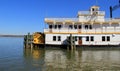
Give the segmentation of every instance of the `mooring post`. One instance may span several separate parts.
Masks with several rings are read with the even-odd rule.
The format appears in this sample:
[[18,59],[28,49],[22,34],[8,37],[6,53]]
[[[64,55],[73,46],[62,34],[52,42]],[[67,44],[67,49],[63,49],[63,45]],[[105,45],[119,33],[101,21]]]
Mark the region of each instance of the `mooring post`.
[[26,35],[26,48],[28,48],[28,35]]
[[33,49],[33,37],[34,36],[30,35],[30,38],[31,50]]
[[73,34],[70,34],[70,46],[71,50],[76,50],[75,39],[76,38],[71,35]]
[[70,47],[72,51],[73,49],[73,38],[71,33],[70,35]]

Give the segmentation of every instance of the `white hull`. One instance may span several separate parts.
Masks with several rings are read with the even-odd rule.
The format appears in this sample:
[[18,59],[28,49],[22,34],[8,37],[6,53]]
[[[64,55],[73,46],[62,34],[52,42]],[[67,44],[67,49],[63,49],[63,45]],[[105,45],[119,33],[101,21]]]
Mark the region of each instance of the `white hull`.
[[[91,34],[93,35],[87,34],[89,35],[81,34],[72,34],[72,36],[77,36],[77,41],[75,41],[75,45],[120,45],[120,34],[93,34],[95,35]],[[45,37],[45,44],[54,45],[63,45],[67,43],[64,43],[68,36],[70,36],[70,34],[46,34]],[[58,41],[57,40],[58,40],[57,37],[58,36],[62,37],[61,38],[61,41]],[[83,42],[79,43],[79,37],[82,37],[81,40]],[[53,40],[53,36],[56,36],[56,40],[57,41],[54,41]],[[94,38],[94,42],[93,40],[92,42],[90,37],[93,36]],[[102,37],[105,36],[105,41],[102,41]],[[107,42],[107,36],[111,37],[110,38],[109,42],[108,40]],[[89,41],[85,41],[88,39],[86,38],[88,35],[89,39]]]

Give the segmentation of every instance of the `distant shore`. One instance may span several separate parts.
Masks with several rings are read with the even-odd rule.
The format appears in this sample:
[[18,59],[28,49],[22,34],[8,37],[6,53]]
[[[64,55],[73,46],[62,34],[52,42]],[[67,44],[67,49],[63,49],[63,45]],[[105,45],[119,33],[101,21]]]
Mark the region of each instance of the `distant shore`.
[[0,37],[24,37],[24,35],[0,35]]

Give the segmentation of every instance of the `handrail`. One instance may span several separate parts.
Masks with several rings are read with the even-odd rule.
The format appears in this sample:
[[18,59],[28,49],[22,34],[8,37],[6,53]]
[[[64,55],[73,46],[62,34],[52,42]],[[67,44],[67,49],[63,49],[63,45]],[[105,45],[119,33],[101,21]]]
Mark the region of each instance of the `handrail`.
[[[78,14],[82,15],[86,14],[91,15],[93,13],[90,11],[79,11]],[[101,15],[105,15],[105,12],[103,11],[94,11]]]
[[[79,18],[45,18],[45,21],[49,21],[62,22],[70,22],[68,21],[72,22],[70,21],[75,22],[79,22],[80,21]],[[109,18],[103,18],[105,19],[101,18],[98,18],[94,21],[99,22],[100,22],[102,21],[100,20],[104,20],[101,22],[115,22],[120,22],[120,19],[111,18],[113,19]],[[86,19],[84,18],[83,22],[90,20],[87,18]]]

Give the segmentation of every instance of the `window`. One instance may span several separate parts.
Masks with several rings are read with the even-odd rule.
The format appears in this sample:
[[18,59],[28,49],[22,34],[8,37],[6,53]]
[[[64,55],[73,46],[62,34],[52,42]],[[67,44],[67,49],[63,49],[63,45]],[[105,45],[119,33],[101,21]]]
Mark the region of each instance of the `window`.
[[105,36],[102,36],[102,41],[105,41]]
[[93,11],[95,11],[93,7],[92,10]]
[[79,40],[82,40],[82,37],[79,37]]
[[74,25],[74,28],[77,29],[77,25]]
[[68,36],[67,39],[70,40],[70,36]]
[[59,35],[58,37],[58,41],[61,41],[61,37]]
[[53,36],[53,41],[56,41],[56,36]]
[[57,25],[55,25],[54,28],[57,29]]
[[58,25],[58,27],[60,30],[62,26],[60,25]]
[[73,29],[73,25],[69,25],[69,28],[72,29]]
[[107,41],[110,41],[110,36],[107,36]]
[[52,29],[52,25],[49,25],[49,29]]
[[77,36],[75,36],[75,41],[77,41]]
[[92,29],[92,25],[89,25],[89,29]]
[[94,37],[92,35],[91,37],[91,41],[94,41]]
[[78,28],[81,29],[81,25],[79,25]]
[[88,25],[85,25],[85,29],[88,29]]
[[89,41],[89,36],[87,36],[86,39],[86,41]]

